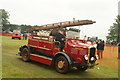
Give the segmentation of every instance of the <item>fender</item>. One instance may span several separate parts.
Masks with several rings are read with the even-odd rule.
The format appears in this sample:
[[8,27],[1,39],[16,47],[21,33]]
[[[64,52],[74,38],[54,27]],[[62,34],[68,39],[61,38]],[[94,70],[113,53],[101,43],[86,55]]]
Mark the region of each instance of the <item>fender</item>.
[[29,48],[27,49],[31,48],[27,45],[23,45],[25,46],[21,46],[19,49],[20,53],[21,52],[23,48]]
[[55,60],[57,56],[62,55],[66,57],[70,65],[71,63],[72,65],[73,60],[71,56],[64,52],[59,52],[55,54],[54,57],[53,62]]
[[19,51],[18,53],[21,57],[22,51],[23,48],[27,48],[30,49],[30,47],[26,45],[22,46],[19,48],[20,53]]

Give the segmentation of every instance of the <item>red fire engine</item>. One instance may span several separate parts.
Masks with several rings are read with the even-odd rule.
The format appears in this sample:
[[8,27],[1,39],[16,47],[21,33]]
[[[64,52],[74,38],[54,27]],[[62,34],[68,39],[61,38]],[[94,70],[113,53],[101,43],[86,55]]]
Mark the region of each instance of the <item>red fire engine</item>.
[[21,30],[19,29],[15,29],[14,31],[13,29],[12,39],[18,38],[17,39],[21,40],[22,36],[21,35]]
[[[28,44],[20,47],[19,50],[21,52],[17,53],[21,56],[22,56],[23,61],[28,61],[32,60],[45,64],[49,65],[53,65],[57,71],[57,72],[62,73],[67,73],[71,68],[72,67],[76,67],[78,70],[83,71],[88,70],[86,69],[92,68],[96,65],[99,63],[95,63],[98,58],[98,56],[94,53],[96,53],[96,49],[95,45],[90,43],[85,40],[75,39],[70,38],[66,38],[65,45],[65,46],[63,50],[64,51],[60,51],[60,49],[59,45],[60,45],[59,41],[55,41],[55,37],[51,36],[49,36],[47,32],[48,31],[49,32],[54,29],[64,28],[69,27],[76,26],[80,26],[84,25],[91,24],[95,23],[95,21],[87,20],[77,20],[73,21],[69,21],[56,23],[52,24],[44,25],[41,27],[36,27],[30,30],[33,34],[32,35],[28,40]],[[43,36],[43,33],[46,29],[46,33],[45,31],[44,35],[48,35],[46,36]]]

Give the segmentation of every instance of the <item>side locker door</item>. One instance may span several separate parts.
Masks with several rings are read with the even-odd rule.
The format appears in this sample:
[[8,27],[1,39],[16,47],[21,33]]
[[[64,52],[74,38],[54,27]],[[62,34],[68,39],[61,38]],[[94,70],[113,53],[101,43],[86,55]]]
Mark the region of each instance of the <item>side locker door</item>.
[[41,53],[42,52],[48,54],[52,54],[53,44],[54,43],[48,40],[39,40],[39,44],[38,47]]
[[29,46],[37,48],[38,46],[38,41],[40,40],[33,38],[32,38],[28,40],[28,44]]

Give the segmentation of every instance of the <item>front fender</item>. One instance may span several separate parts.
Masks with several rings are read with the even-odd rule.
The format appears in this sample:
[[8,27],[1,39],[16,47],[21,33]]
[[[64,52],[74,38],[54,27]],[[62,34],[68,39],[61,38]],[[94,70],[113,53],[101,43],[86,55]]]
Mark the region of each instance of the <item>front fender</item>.
[[55,60],[58,56],[62,55],[62,56],[66,57],[67,61],[68,59],[69,64],[72,64],[73,62],[73,60],[71,56],[64,52],[59,52],[54,55],[54,59],[52,60]]

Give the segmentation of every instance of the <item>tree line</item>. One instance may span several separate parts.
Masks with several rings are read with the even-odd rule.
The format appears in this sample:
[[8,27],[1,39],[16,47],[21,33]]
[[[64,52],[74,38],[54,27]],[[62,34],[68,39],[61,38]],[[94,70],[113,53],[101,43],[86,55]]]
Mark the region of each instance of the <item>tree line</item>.
[[33,26],[24,24],[19,25],[17,24],[11,24],[9,20],[9,18],[10,14],[6,11],[4,9],[0,9],[0,23],[1,21],[0,26],[2,27],[2,31],[5,32],[11,31],[11,32],[15,29],[21,29],[22,33],[28,30],[29,29],[33,28],[34,27],[38,25]]
[[108,30],[109,32],[107,37],[106,35],[107,41],[108,42],[113,42],[111,43],[116,44],[120,42],[120,16],[118,15],[115,20],[115,21],[111,27],[110,25],[110,29]]

